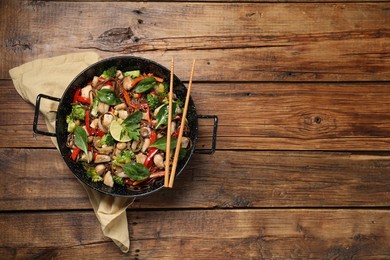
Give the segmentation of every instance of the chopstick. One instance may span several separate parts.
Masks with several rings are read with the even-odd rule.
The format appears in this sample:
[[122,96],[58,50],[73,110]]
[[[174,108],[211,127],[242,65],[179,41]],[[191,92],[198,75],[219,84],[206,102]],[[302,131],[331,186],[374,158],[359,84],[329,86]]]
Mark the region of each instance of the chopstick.
[[190,78],[189,83],[187,90],[187,93],[184,107],[179,131],[179,135],[177,141],[174,158],[173,160],[172,167],[170,175],[169,186],[167,187],[172,188],[173,186],[178,160],[181,144],[182,136],[183,134],[186,117],[187,112],[189,103],[191,87],[192,87],[192,82],[195,66],[195,58],[193,61]]
[[170,164],[170,160],[171,154],[170,156],[171,148],[171,136],[172,128],[171,130],[172,120],[172,107],[173,91],[173,87],[174,67],[174,60],[172,56],[171,68],[170,81],[170,85],[168,97],[169,97],[168,112],[167,134],[166,157],[165,164],[164,187],[168,187],[169,185],[169,177],[170,173],[169,169]]

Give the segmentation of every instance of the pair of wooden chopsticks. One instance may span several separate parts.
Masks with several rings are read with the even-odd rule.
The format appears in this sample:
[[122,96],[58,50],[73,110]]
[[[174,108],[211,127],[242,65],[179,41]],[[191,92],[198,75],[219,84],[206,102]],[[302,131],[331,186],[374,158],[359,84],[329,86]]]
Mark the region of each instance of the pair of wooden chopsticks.
[[177,142],[174,157],[173,159],[171,171],[169,171],[170,162],[171,138],[172,131],[171,127],[172,117],[172,111],[173,89],[174,65],[174,60],[172,57],[171,72],[170,82],[169,97],[168,117],[167,140],[166,158],[165,165],[165,171],[164,186],[169,188],[173,187],[174,180],[177,166],[181,143],[186,117],[190,96],[190,94],[195,65],[195,58],[193,61],[190,78],[189,84],[187,89],[187,93],[184,107]]

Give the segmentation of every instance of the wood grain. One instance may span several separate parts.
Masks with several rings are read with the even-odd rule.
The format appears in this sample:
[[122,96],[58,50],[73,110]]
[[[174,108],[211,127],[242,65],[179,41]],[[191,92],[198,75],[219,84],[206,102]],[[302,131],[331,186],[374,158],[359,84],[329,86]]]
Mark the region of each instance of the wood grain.
[[[318,152],[287,152],[219,151],[213,155],[194,155],[187,169],[175,180],[175,187],[171,190],[163,190],[149,196],[137,199],[131,208],[165,208],[242,208],[291,207],[388,207],[390,199],[390,161],[390,154],[373,154]],[[0,185],[0,209],[10,211],[31,210],[90,209],[90,205],[84,189],[69,170],[56,150],[48,149],[0,149],[0,165],[3,175]]]
[[141,56],[155,60],[169,67],[172,55],[176,60],[176,74],[187,81],[192,59],[197,59],[197,66],[194,80],[201,81],[385,81],[390,79],[390,70],[388,61],[390,48],[389,33],[390,18],[387,3],[333,3],[321,4],[320,9],[317,3],[282,3],[278,4],[266,3],[189,3],[171,2],[160,5],[154,3],[70,2],[14,1],[8,0],[0,7],[7,10],[0,18],[1,25],[0,38],[4,40],[0,48],[0,78],[9,78],[8,70],[25,62],[40,58],[81,51],[96,51],[103,57],[123,54]]
[[[388,110],[390,106],[390,85],[386,83],[266,83],[195,83],[191,94],[197,107],[198,114],[216,114],[219,118],[217,148],[221,150],[233,149],[244,150],[250,149],[255,150],[367,150],[385,151],[389,150],[390,136],[390,120]],[[19,97],[11,81],[0,81],[0,103],[4,105],[0,107],[0,147],[7,148],[42,147],[55,148],[48,137],[33,135],[32,124],[34,109],[32,105],[25,102]],[[199,148],[211,146],[212,120],[199,120]],[[46,130],[43,120],[41,117],[39,129]]]
[[[183,255],[190,259],[225,259],[229,258],[240,259],[288,259],[292,258],[323,259],[385,259],[390,257],[390,248],[388,244],[390,237],[389,228],[390,212],[380,210],[214,210],[208,211],[183,210],[179,211],[131,211],[128,215],[131,244],[130,254],[123,254],[99,232],[97,220],[92,212],[73,211],[69,212],[35,213],[0,213],[0,228],[2,232],[0,239],[0,253],[4,259],[24,259],[28,257],[44,259],[52,258],[71,259],[81,256],[85,259],[103,259],[107,254],[116,259],[128,258],[145,259],[157,258],[182,259]],[[26,241],[26,236],[31,239]]]

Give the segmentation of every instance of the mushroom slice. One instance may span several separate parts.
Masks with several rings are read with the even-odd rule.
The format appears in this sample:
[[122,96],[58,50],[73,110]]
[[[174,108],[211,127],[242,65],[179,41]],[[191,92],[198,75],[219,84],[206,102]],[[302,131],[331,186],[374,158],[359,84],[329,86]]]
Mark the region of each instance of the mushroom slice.
[[103,179],[103,183],[108,186],[111,187],[115,186],[114,185],[114,181],[110,171],[109,171],[104,175]]

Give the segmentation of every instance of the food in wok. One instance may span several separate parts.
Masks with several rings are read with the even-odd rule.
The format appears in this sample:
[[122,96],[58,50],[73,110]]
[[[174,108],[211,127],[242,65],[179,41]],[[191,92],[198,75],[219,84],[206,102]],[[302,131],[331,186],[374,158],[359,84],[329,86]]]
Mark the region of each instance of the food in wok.
[[[165,171],[166,149],[167,145],[168,99],[169,84],[166,79],[153,75],[153,71],[142,71],[138,70],[126,71],[119,70],[115,67],[109,67],[100,75],[96,75],[84,86],[80,86],[74,94],[71,111],[66,117],[68,134],[67,146],[71,151],[71,159],[79,163],[84,167],[89,178],[94,182],[103,182],[106,186],[113,187],[117,185],[124,186],[131,190],[136,190],[146,186],[152,186],[157,182],[162,182]],[[190,129],[186,120],[184,125],[181,125],[183,103],[174,93],[172,107],[172,120],[171,127],[172,131],[170,147],[176,147],[178,131],[183,127],[183,136],[181,140],[180,157],[183,158],[193,145],[190,138]]]

